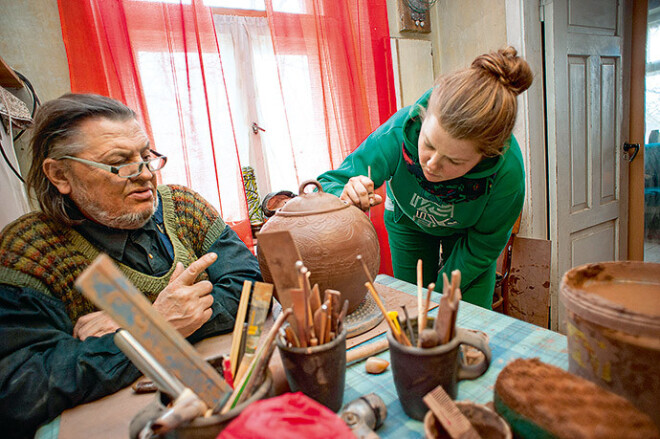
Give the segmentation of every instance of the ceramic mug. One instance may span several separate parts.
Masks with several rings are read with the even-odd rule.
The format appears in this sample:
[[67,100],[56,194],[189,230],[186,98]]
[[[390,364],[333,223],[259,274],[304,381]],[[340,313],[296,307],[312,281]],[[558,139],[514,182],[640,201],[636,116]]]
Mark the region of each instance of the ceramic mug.
[[[389,330],[387,334],[390,350],[390,356],[393,377],[399,399],[405,413],[411,418],[422,421],[428,409],[423,400],[424,396],[440,384],[452,399],[456,398],[458,381],[466,379],[476,379],[485,373],[489,366],[491,358],[491,354],[486,335],[479,331],[474,331],[456,327],[456,333],[452,340],[445,344],[430,348],[420,348],[402,345],[393,336]],[[459,350],[461,344],[472,346],[484,354],[484,360],[474,365],[468,365],[463,362]],[[429,316],[427,326],[432,328],[434,319]],[[417,325],[416,320],[411,320],[415,332]],[[404,322],[401,328],[406,328]]]
[[276,338],[278,348],[287,379],[292,392],[300,391],[311,398],[336,412],[341,408],[344,393],[346,369],[346,329],[344,328],[340,334],[331,341],[318,346],[304,348],[288,347],[280,335]]

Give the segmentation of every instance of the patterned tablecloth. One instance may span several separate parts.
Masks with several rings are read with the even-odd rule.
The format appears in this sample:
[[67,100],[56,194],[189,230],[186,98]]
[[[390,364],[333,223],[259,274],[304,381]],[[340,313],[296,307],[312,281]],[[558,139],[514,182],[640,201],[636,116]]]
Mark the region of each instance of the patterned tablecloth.
[[[543,361],[564,369],[568,369],[567,340],[565,336],[516,319],[463,302],[461,302],[457,319],[457,325],[464,328],[481,330],[488,334],[490,348],[492,352],[492,362],[487,372],[480,378],[470,381],[461,381],[458,386],[458,400],[469,400],[484,404],[493,400],[493,389],[497,376],[505,365],[513,359],[523,357],[528,358],[537,357]],[[363,361],[350,366],[347,371],[344,404],[368,393],[375,393],[382,398],[387,406],[388,414],[383,426],[376,433],[382,438],[423,437],[423,423],[410,418],[404,413],[397,396],[390,368],[379,376],[366,373]],[[416,286],[384,275],[378,275],[376,282],[412,295],[416,295]],[[389,350],[377,355],[389,361]],[[439,301],[441,294],[433,293],[432,301]],[[438,310],[433,310],[428,314],[434,316]],[[383,334],[370,342],[386,336]]]
[[[458,400],[469,400],[484,404],[493,400],[493,387],[498,374],[507,363],[516,358],[524,357],[529,358],[537,357],[543,361],[564,369],[568,368],[567,341],[565,336],[516,319],[463,302],[461,302],[457,319],[457,325],[463,328],[481,330],[488,334],[490,348],[492,352],[492,362],[487,372],[480,378],[470,381],[460,381],[458,388]],[[390,367],[381,375],[372,375],[365,372],[364,361],[350,365],[347,370],[344,404],[372,392],[382,398],[387,406],[388,414],[383,426],[378,429],[377,434],[382,438],[423,437],[423,424],[410,418],[404,413],[397,396]],[[416,286],[385,275],[379,275],[375,282],[412,295],[416,295]],[[58,439],[60,416],[50,423],[43,426],[37,433],[36,439]],[[389,350],[377,355],[389,361]],[[441,295],[433,292],[432,300],[438,302]],[[386,336],[383,334],[365,343],[370,343]],[[435,317],[437,308],[428,314]]]

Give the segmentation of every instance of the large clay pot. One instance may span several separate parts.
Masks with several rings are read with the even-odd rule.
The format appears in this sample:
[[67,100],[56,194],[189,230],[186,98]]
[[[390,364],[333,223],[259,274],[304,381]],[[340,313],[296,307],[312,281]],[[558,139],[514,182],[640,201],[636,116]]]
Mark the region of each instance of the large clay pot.
[[[354,311],[363,299],[367,291],[364,284],[367,280],[361,264],[357,259],[357,254],[362,256],[372,277],[377,274],[380,263],[380,255],[377,235],[373,226],[368,217],[359,208],[345,203],[335,196],[324,192],[319,182],[311,180],[302,183],[299,189],[299,196],[291,199],[270,218],[262,227],[261,232],[269,232],[286,230],[290,232],[305,265],[311,273],[310,284],[318,283],[322,295],[325,289],[333,289],[342,293],[342,300],[349,299],[348,313]],[[257,250],[258,258],[263,277],[268,282],[273,282],[265,259]],[[317,192],[304,192],[307,186],[316,186]]]

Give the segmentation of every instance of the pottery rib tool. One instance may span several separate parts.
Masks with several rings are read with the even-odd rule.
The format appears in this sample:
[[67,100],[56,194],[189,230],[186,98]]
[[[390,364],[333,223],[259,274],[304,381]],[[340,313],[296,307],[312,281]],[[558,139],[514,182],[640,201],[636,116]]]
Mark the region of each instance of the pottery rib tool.
[[311,309],[313,314],[314,314],[321,305],[320,290],[318,284],[314,284],[311,291],[310,302]]
[[417,276],[417,299],[418,313],[417,317],[418,329],[418,338],[417,347],[421,347],[421,331],[426,328],[423,324],[422,325],[425,313],[423,311],[423,275],[422,260],[418,259],[416,272]]
[[340,312],[341,312],[341,293],[338,291],[330,289],[325,289],[325,297],[330,298],[331,302],[331,306],[329,308],[331,311],[331,331],[338,335],[337,328],[337,324]]
[[97,306],[104,311],[122,327],[128,329],[131,334],[164,368],[172,373],[210,408],[214,410],[222,406],[232,390],[215,369],[207,362],[200,355],[181,334],[154,309],[148,299],[133,286],[107,255],[101,254],[77,279],[75,285],[77,289]]
[[275,231],[273,232],[262,232],[257,234],[258,246],[258,251],[262,253],[266,261],[275,286],[275,296],[284,309],[291,307],[292,303],[289,294],[289,289],[294,288],[299,288],[298,272],[295,267],[296,261],[303,260],[289,231]]
[[235,377],[238,382],[243,374],[254,357],[266,318],[268,313],[273,290],[273,285],[268,283],[258,282],[255,283],[250,304],[250,310],[245,340],[245,351],[241,358],[239,367]]
[[243,342],[243,328],[251,291],[252,283],[248,280],[244,281],[233,332],[232,342],[230,350],[230,356],[232,377],[235,378],[238,370],[240,358],[239,357],[241,346]]
[[458,439],[478,439],[481,437],[469,421],[456,405],[440,384],[433,390],[424,396],[423,399],[426,404],[431,410],[435,416],[445,429],[451,438]]

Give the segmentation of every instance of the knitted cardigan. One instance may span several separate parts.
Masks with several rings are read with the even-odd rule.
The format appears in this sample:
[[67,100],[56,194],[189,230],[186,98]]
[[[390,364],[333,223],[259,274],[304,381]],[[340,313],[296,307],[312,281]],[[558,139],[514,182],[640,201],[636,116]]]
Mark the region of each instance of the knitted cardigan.
[[[75,289],[74,283],[77,278],[102,251],[93,245],[74,229],[61,225],[41,212],[33,212],[23,216],[6,227],[0,236],[0,282],[19,287],[29,287],[62,301],[73,324],[80,316],[98,310],[93,304]],[[158,187],[163,205],[165,230],[174,248],[174,262],[167,273],[158,277],[144,274],[120,263],[115,262],[129,280],[153,302],[161,290],[166,287],[177,263],[182,262],[186,267],[205,253],[218,238],[226,225],[213,207],[195,192],[182,186],[164,185]]]

